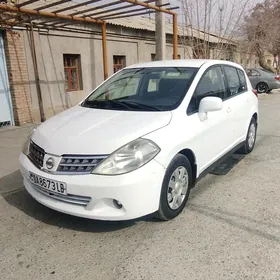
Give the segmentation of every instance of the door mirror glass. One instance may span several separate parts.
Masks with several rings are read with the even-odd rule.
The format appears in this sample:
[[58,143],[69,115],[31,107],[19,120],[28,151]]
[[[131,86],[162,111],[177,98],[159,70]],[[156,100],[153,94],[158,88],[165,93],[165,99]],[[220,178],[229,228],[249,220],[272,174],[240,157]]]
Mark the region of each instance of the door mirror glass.
[[223,107],[223,103],[222,98],[209,96],[204,98],[200,101],[199,110],[199,116],[202,122],[203,121],[207,119],[207,113],[221,110]]

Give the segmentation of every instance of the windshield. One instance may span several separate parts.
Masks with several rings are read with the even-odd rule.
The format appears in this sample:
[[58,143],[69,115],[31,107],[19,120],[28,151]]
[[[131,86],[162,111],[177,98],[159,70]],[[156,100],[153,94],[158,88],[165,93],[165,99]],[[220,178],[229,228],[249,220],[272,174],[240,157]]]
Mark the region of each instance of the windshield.
[[178,107],[188,90],[194,77],[197,72],[198,68],[179,68],[175,67],[165,68],[140,68],[126,69],[122,70],[112,77],[108,79],[105,83],[95,90],[81,105],[85,107],[114,110],[139,111],[163,111],[172,110]]

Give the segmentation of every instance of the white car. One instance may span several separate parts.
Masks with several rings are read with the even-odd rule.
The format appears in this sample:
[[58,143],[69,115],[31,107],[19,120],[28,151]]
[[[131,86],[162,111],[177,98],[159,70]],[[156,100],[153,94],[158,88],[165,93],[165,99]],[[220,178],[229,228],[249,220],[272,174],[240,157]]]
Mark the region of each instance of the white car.
[[79,104],[53,117],[40,125],[31,134],[23,148],[20,158],[21,171],[27,191],[40,203],[58,211],[77,216],[101,220],[128,220],[144,216],[152,213],[162,220],[169,220],[180,214],[186,204],[190,190],[201,177],[211,170],[228,155],[238,150],[243,153],[251,153],[255,144],[258,119],[258,99],[242,66],[226,61],[204,60],[173,60],[144,63],[130,66],[118,72],[104,82]]

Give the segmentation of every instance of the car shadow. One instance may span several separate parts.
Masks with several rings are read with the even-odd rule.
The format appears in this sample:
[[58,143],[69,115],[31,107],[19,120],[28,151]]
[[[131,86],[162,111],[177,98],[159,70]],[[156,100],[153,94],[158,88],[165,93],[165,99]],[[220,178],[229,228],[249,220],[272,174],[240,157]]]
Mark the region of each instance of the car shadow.
[[137,222],[142,221],[151,220],[149,216],[139,219],[118,222],[112,221],[104,221],[94,220],[72,216],[48,208],[39,203],[29,195],[23,186],[22,177],[19,170],[1,178],[0,179],[0,194],[8,204],[16,208],[30,217],[43,223],[56,226],[61,228],[65,228],[77,231],[88,232],[108,232],[122,230],[122,229],[134,226]]

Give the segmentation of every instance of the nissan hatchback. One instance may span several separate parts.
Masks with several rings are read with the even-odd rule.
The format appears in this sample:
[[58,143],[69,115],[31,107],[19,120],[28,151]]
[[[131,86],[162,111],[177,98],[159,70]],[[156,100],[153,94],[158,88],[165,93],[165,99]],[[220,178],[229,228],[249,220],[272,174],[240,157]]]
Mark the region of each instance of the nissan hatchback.
[[185,206],[191,189],[201,177],[214,168],[214,166],[227,156],[236,151],[247,154],[253,150],[255,144],[258,119],[258,99],[243,68],[237,64],[225,61],[205,60],[173,60],[146,63],[129,66],[113,75],[94,90],[79,104],[51,118],[34,129],[26,141],[19,159],[26,190],[40,203],[55,210],[80,217],[103,220],[128,220],[152,214],[163,220],[169,220],[180,214]]

